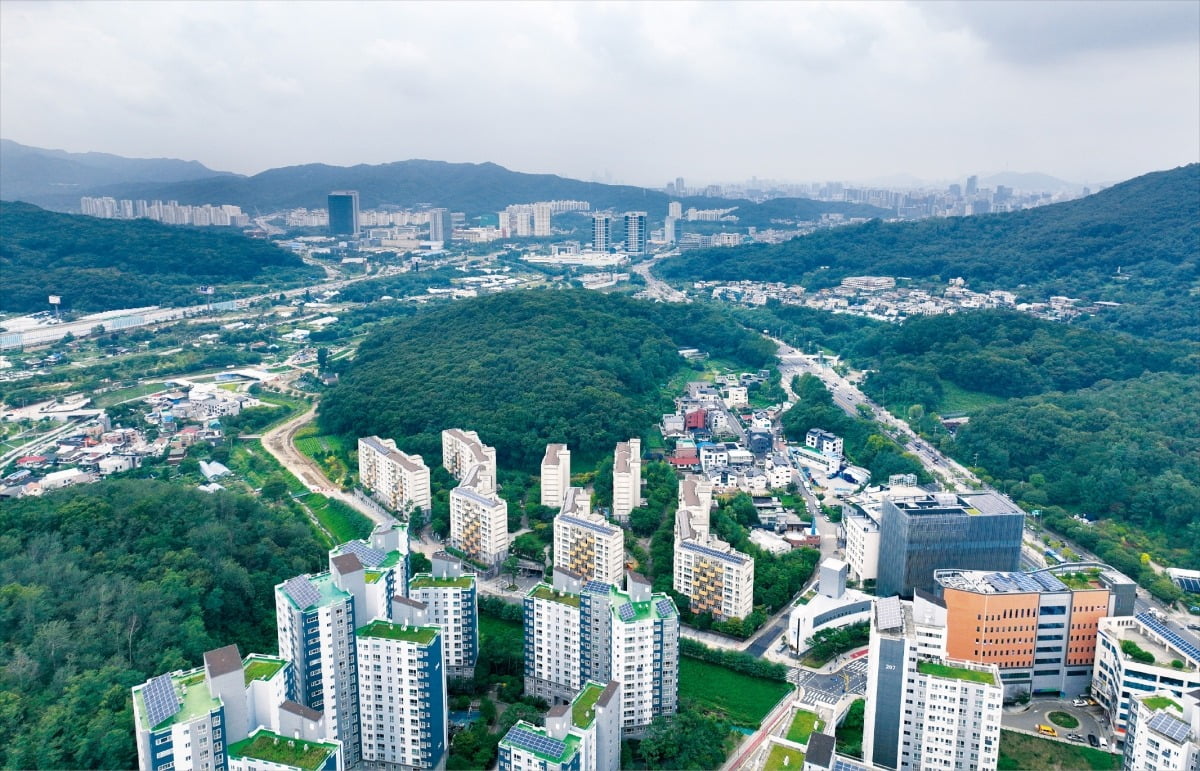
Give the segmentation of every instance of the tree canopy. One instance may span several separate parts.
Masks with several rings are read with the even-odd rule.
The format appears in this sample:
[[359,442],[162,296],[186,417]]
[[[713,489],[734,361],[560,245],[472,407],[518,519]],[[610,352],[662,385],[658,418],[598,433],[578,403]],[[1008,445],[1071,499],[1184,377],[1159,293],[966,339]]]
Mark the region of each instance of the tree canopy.
[[203,229],[165,225],[147,220],[118,221],[50,212],[25,203],[0,202],[0,273],[5,277],[0,287],[0,309],[13,313],[47,309],[47,295],[61,295],[64,309],[85,312],[153,305],[183,305],[203,303],[196,289],[202,285],[217,285],[218,291],[239,288],[247,294],[321,277],[321,270],[305,265],[297,256],[265,241],[247,238],[239,232],[215,228]]
[[321,568],[323,553],[307,523],[248,497],[221,492],[211,495],[167,483],[145,480],[112,480],[0,504],[0,655],[5,663],[0,682],[0,764],[7,768],[131,768],[137,765],[130,688],[157,674],[201,665],[204,651],[235,642],[243,653],[276,651],[273,586],[284,579]]
[[324,432],[355,436],[378,435],[394,438],[404,450],[440,458],[440,431],[454,427],[478,431],[483,441],[496,447],[501,465],[536,473],[547,442],[566,442],[583,462],[609,454],[616,442],[646,433],[669,403],[663,389],[669,378],[683,367],[679,347],[698,347],[751,368],[765,367],[774,357],[773,345],[733,321],[725,310],[702,304],[680,305],[656,304],[582,290],[550,290],[505,293],[446,305],[382,327],[367,338],[335,388],[322,401],[319,418]]

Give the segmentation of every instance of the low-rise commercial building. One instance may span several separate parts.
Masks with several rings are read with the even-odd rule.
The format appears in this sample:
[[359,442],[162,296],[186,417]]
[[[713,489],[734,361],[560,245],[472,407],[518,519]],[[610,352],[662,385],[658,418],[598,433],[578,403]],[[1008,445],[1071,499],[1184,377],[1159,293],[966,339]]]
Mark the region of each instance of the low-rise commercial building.
[[1099,621],[1097,646],[1092,683],[1092,694],[1103,709],[1111,729],[1119,735],[1125,732],[1134,699],[1140,695],[1162,693],[1181,700],[1183,695],[1200,687],[1200,643],[1195,637],[1148,612],[1129,616],[1104,618]]

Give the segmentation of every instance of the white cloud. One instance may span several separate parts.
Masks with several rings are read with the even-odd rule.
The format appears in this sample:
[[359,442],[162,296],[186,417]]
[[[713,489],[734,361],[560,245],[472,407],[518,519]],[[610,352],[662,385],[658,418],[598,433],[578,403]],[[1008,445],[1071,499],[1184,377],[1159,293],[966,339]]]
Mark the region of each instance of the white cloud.
[[304,162],[375,163],[413,157],[501,163],[511,168],[588,178],[593,172],[636,184],[660,184],[678,175],[700,180],[857,178],[906,171],[929,178],[1000,169],[1039,170],[1076,181],[1114,180],[1200,157],[1200,46],[1195,3],[930,3],[268,3],[28,3],[0,2],[0,135],[28,144],[134,155],[196,158],[213,167],[248,172]]

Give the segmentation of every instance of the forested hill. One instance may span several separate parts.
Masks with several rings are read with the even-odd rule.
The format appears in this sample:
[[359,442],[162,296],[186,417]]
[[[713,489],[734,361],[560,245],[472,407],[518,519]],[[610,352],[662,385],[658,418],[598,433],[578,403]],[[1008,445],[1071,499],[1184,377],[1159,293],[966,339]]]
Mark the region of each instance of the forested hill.
[[396,439],[401,450],[423,454],[430,466],[440,462],[440,431],[455,427],[478,431],[483,441],[496,447],[500,466],[536,472],[547,442],[566,442],[579,459],[597,458],[612,451],[614,443],[645,434],[669,403],[661,388],[684,364],[676,349],[690,345],[753,369],[773,361],[774,345],[730,319],[725,312],[709,306],[656,304],[582,290],[544,290],[505,293],[443,306],[377,331],[361,344],[357,358],[321,403],[319,418],[324,431],[355,437],[375,434]]
[[1105,311],[1094,320],[1132,332],[1172,339],[1200,339],[1200,163],[1141,176],[1083,199],[1019,212],[896,223],[870,222],[862,225],[826,230],[780,244],[706,250],[667,260],[658,266],[657,273],[668,280],[743,279],[797,283],[812,288],[831,287],[850,275],[885,275],[940,282],[963,276],[975,290],[1005,289],[1017,292],[1022,300],[1043,300],[1054,295],[1123,303],[1122,307]]
[[297,256],[265,241],[250,239],[237,232],[169,226],[145,220],[119,221],[53,213],[25,203],[0,203],[0,310],[17,313],[45,309],[48,294],[62,295],[64,310],[91,312],[137,306],[199,304],[198,285],[215,285],[228,289],[244,284],[247,292],[321,277],[321,270],[305,265]]
[[[561,199],[590,201],[592,209],[641,210],[649,212],[651,220],[661,221],[671,198],[662,192],[634,186],[593,183],[554,175],[516,172],[493,163],[451,163],[427,160],[409,160],[390,163],[341,167],[317,163],[271,169],[249,177],[227,175],[165,183],[125,183],[93,188],[83,194],[112,196],[117,198],[174,200],[188,204],[236,204],[247,210],[270,211],[297,207],[326,208],[329,191],[341,189],[358,190],[363,209],[387,205],[409,207],[424,204],[447,207],[473,215],[496,212],[510,204]],[[685,209],[693,206],[699,209],[738,208],[739,226],[766,225],[775,217],[816,220],[824,213],[839,213],[856,218],[884,215],[884,211],[867,205],[796,198],[780,199],[762,204],[722,198],[696,197],[680,199]],[[63,210],[76,210],[81,192],[74,187],[69,194],[37,196],[26,200]]]

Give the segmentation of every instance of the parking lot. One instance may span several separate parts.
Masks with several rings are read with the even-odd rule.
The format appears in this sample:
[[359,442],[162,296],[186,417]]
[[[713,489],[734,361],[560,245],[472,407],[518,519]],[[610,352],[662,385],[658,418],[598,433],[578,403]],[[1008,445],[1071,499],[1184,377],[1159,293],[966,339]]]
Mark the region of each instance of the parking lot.
[[[1015,711],[1011,708],[1006,708],[1002,717],[1003,728],[1013,728],[1036,733],[1038,725],[1050,725],[1056,730],[1058,740],[1069,741],[1068,734],[1075,734],[1083,739],[1072,742],[1086,744],[1086,738],[1090,733],[1108,740],[1112,749],[1112,737],[1103,726],[1101,719],[1101,710],[1097,707],[1074,707],[1071,700],[1049,699],[1035,699],[1029,703],[1024,711]],[[1079,720],[1079,727],[1069,729],[1056,726],[1047,718],[1047,714],[1056,711],[1067,713]]]

